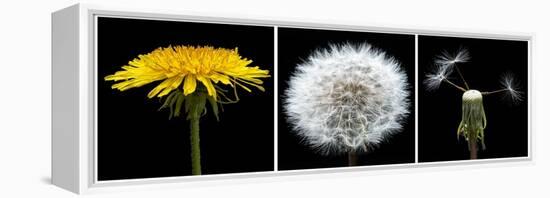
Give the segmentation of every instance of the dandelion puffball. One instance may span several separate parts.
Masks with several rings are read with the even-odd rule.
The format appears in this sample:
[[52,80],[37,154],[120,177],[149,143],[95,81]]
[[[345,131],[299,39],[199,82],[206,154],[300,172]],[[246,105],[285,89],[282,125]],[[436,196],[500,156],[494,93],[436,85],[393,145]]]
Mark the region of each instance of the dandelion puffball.
[[327,49],[317,50],[303,63],[297,65],[296,70],[290,79],[288,88],[285,93],[285,99],[284,103],[285,111],[298,136],[300,136],[307,145],[322,154],[341,154],[353,152],[364,152],[380,143],[394,133],[402,129],[402,120],[409,114],[408,87],[406,74],[400,69],[400,63],[380,49],[376,49],[367,43],[359,45],[348,44],[338,45],[332,45]]

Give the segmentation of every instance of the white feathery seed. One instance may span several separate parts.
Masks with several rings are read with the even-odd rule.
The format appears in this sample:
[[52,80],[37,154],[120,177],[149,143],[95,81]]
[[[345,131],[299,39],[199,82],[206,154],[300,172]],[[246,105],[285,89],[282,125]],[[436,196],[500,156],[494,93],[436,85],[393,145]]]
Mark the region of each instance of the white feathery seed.
[[434,66],[435,70],[427,74],[425,79],[424,82],[425,85],[427,90],[435,90],[439,88],[441,83],[449,77],[453,70],[452,69],[448,69],[446,66],[442,65],[436,65]]
[[461,47],[456,51],[457,52],[451,53],[447,51],[443,51],[440,55],[436,56],[435,61],[436,64],[444,67],[448,69],[452,67],[457,63],[461,63],[468,62],[470,59],[470,55],[467,49],[462,47]]
[[386,55],[382,50],[376,49],[366,43],[355,45],[349,43],[341,45],[331,45],[328,49],[318,50],[311,55],[305,62],[297,65],[296,70],[290,78],[289,87],[286,91],[284,103],[285,111],[298,136],[309,146],[323,155],[347,153],[351,151],[360,152],[365,152],[378,145],[388,137],[402,129],[402,121],[408,114],[409,102],[408,98],[409,94],[406,74],[400,68],[400,63],[392,57]]
[[431,71],[427,73],[424,82],[427,90],[435,90],[439,88],[441,83],[445,80],[452,74],[457,63],[462,63],[470,61],[470,55],[467,49],[463,47],[459,47],[457,51],[453,53],[445,50],[439,55],[437,55],[434,61],[435,65]]
[[506,89],[507,94],[514,104],[515,103],[522,101],[523,99],[521,95],[522,94],[519,90],[518,92],[518,85],[514,78],[513,74],[509,73],[505,74],[501,77],[501,87],[502,85],[503,89]]

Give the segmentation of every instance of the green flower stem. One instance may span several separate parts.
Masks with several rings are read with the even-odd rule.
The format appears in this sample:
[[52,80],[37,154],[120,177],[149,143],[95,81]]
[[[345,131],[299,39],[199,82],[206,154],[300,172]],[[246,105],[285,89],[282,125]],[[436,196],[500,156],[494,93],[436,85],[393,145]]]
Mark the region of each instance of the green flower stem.
[[192,116],[190,120],[190,129],[191,149],[192,173],[194,175],[201,175],[201,161],[200,146],[199,127],[199,123],[200,117],[196,116]]
[[187,115],[187,120],[189,120],[190,125],[190,129],[191,151],[192,175],[201,175],[201,164],[200,141],[200,135],[199,130],[200,124],[200,119],[205,110],[205,105],[207,98],[207,94],[203,92],[201,88],[185,98],[185,107]]
[[186,104],[185,104],[187,115],[187,120],[189,120],[190,126],[191,153],[192,173],[194,175],[201,175],[201,164],[200,141],[200,135],[199,130],[200,124],[200,119],[205,109],[206,98],[207,94],[203,93],[203,91],[197,91],[192,94],[188,95],[188,96],[185,100]]
[[217,120],[219,111],[217,101],[212,97],[208,95],[206,88],[199,86],[195,92],[186,96],[181,90],[176,90],[167,97],[160,109],[164,109],[166,108],[170,110],[170,114],[169,118],[178,117],[182,112],[182,108],[185,108],[186,118],[189,121],[190,129],[191,161],[192,175],[202,175],[201,166],[200,137],[200,119],[206,112],[206,103],[209,102],[212,108],[212,111]]

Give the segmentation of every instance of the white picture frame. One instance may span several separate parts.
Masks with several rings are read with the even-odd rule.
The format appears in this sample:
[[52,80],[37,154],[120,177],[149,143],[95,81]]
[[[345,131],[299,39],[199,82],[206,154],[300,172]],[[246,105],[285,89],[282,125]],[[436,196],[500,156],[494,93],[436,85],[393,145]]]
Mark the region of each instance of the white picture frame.
[[[157,186],[183,186],[190,183],[215,182],[248,178],[256,181],[262,178],[274,178],[282,176],[386,170],[408,170],[416,168],[441,166],[474,165],[485,166],[489,164],[513,162],[533,162],[532,128],[531,119],[532,105],[532,53],[534,38],[534,34],[518,33],[496,33],[484,31],[469,31],[434,29],[426,29],[414,27],[374,27],[345,24],[328,24],[317,21],[296,21],[285,19],[274,19],[262,17],[234,16],[226,16],[222,17],[214,15],[168,11],[162,11],[142,9],[111,8],[96,5],[78,4],[52,13],[52,183],[69,191],[80,194],[112,190],[114,186],[124,186],[132,188],[144,188],[142,184]],[[353,167],[277,171],[277,102],[275,102],[275,129],[274,133],[275,143],[274,154],[275,170],[271,172],[221,174],[193,177],[174,177],[147,179],[135,179],[115,181],[97,181],[96,171],[95,110],[96,103],[94,83],[96,78],[95,25],[96,16],[112,16],[124,18],[150,19],[176,21],[194,21],[210,23],[238,24],[303,27],[315,29],[344,30],[424,35],[512,40],[528,41],[528,95],[526,100],[528,108],[528,153],[526,157],[487,159],[472,161],[418,162],[418,154],[417,150],[415,163],[391,165],[380,165]],[[274,76],[277,76],[277,61],[275,60],[275,68]],[[415,90],[415,99],[419,91]],[[277,50],[275,50],[275,59],[277,58]],[[277,80],[275,80],[275,90],[277,86]],[[275,91],[275,97],[279,94]],[[418,138],[416,133],[416,142]]]

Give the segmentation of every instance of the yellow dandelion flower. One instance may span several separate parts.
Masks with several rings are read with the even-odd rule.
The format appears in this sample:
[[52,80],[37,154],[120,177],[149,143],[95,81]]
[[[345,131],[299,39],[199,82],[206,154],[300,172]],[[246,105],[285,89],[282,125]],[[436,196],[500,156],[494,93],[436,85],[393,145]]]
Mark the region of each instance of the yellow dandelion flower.
[[[205,107],[207,100],[212,107],[214,114],[218,120],[218,103],[225,103],[218,98],[218,94],[227,99],[223,90],[215,85],[219,83],[233,87],[236,96],[236,89],[237,85],[250,92],[252,91],[246,85],[253,86],[263,91],[263,81],[258,78],[270,77],[268,70],[262,70],[258,66],[250,67],[252,61],[240,56],[237,48],[233,49],[216,48],[209,46],[202,47],[184,46],[171,46],[164,48],[160,47],[145,55],[140,55],[126,65],[119,71],[105,77],[105,81],[121,81],[114,84],[112,88],[122,91],[141,86],[157,81],[163,81],[148,93],[148,98],[167,96],[161,108],[170,108],[170,118],[179,116],[183,107],[190,124],[192,175],[201,175],[201,169],[199,131],[199,124],[200,118],[206,111]],[[230,100],[226,103],[236,102]]]
[[160,47],[149,53],[144,55],[140,55],[126,65],[122,66],[122,70],[104,78],[108,81],[122,81],[113,85],[112,88],[122,91],[137,87],[140,87],[153,82],[162,80],[163,81],[147,94],[149,98],[165,96],[182,85],[181,87],[185,96],[195,92],[199,81],[206,89],[208,94],[216,101],[218,98],[215,84],[219,83],[234,87],[237,85],[250,92],[251,90],[245,85],[250,85],[264,91],[263,85],[263,81],[258,78],[270,77],[268,70],[262,70],[257,66],[251,67],[252,60],[249,60],[240,56],[237,48],[233,49],[217,48],[209,46],[200,47],[188,46],[170,46],[165,48]]

